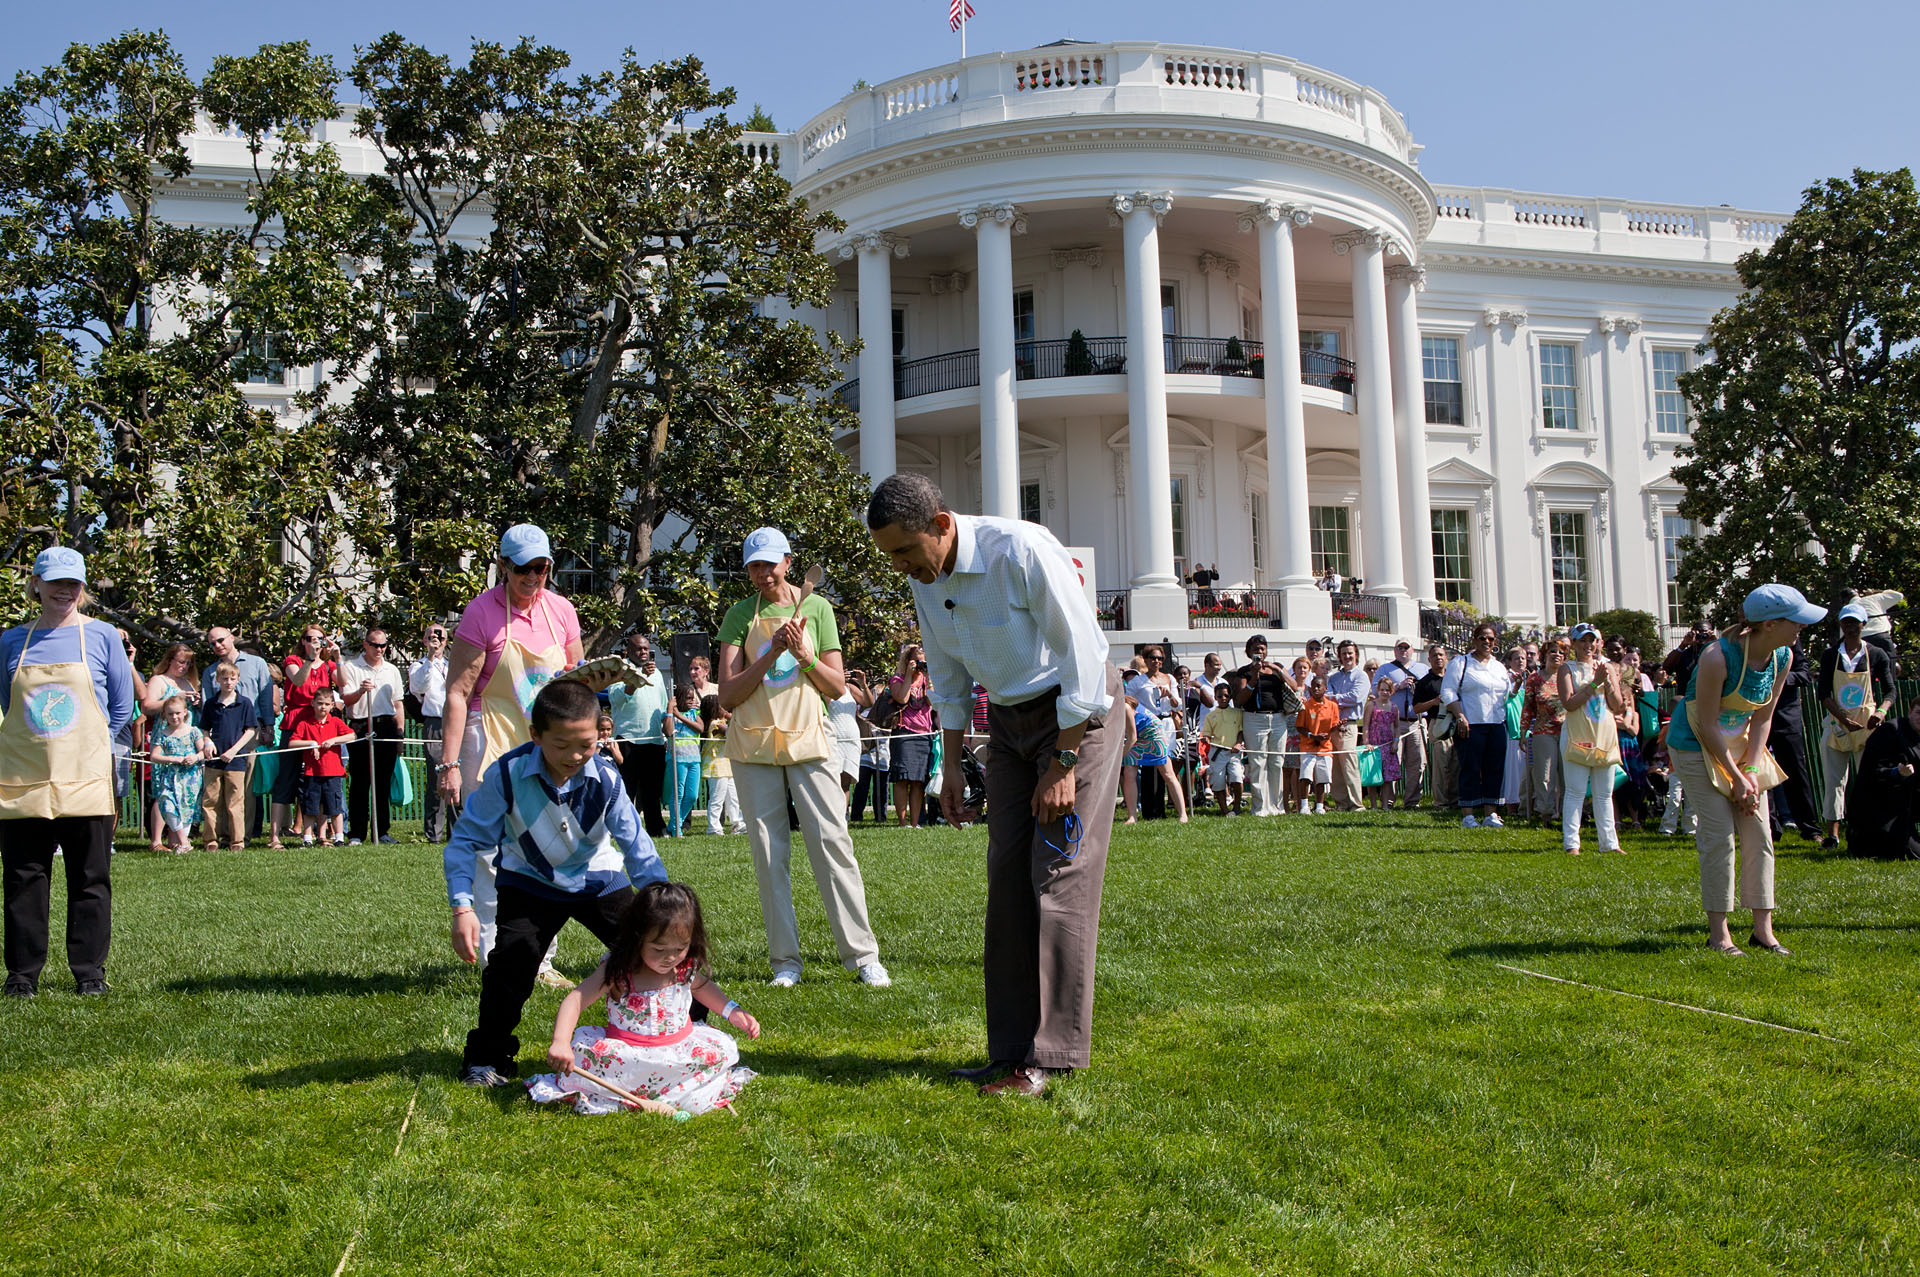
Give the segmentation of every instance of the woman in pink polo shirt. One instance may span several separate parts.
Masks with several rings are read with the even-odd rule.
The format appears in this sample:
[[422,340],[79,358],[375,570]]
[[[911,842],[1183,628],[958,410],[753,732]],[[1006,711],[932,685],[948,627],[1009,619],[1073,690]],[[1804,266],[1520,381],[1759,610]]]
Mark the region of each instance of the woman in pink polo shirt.
[[[538,690],[558,672],[584,659],[579,624],[573,604],[546,588],[553,562],[548,536],[536,525],[521,524],[508,528],[500,540],[497,584],[469,602],[454,632],[449,653],[443,721],[443,760],[437,768],[439,789],[451,808],[477,785],[486,768],[501,755],[531,739],[528,715]],[[492,946],[496,899],[492,864],[483,857],[476,869],[474,906],[481,925],[480,962],[484,964]],[[551,973],[551,950],[541,976],[551,982],[565,982]]]

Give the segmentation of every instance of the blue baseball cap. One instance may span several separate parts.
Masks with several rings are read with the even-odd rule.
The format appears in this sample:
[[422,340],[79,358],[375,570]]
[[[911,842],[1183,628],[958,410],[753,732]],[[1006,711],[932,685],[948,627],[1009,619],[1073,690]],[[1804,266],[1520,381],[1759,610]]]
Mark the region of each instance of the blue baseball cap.
[[788,540],[780,530],[772,527],[762,527],[754,530],[745,538],[743,553],[743,563],[749,565],[755,562],[779,563],[792,553]]
[[1585,622],[1581,622],[1574,625],[1569,632],[1569,640],[1577,641],[1589,636],[1595,635],[1599,632],[1595,626]]
[[1824,619],[1828,613],[1827,609],[1811,604],[1798,590],[1790,586],[1775,583],[1761,586],[1748,593],[1743,603],[1743,615],[1748,621],[1757,622],[1784,619],[1803,625],[1815,624]]
[[553,559],[548,538],[544,531],[536,525],[523,523],[508,528],[502,535],[499,546],[499,554],[517,566],[523,566],[536,559]]
[[1838,620],[1843,621],[1851,619],[1864,623],[1870,619],[1868,612],[1863,606],[1857,603],[1848,603],[1838,612]]
[[71,547],[55,546],[42,551],[36,558],[31,573],[44,581],[70,580],[85,583],[86,577],[84,557]]

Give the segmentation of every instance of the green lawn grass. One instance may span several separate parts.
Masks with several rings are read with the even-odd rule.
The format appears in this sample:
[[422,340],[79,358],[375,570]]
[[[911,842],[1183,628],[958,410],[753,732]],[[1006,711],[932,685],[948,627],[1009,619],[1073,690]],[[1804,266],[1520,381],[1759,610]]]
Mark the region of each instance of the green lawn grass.
[[[1628,835],[1629,856],[1564,857],[1547,831],[1465,831],[1417,813],[1158,824],[1117,831],[1106,888],[1092,1067],[1036,1101],[984,1100],[944,1074],[983,1053],[978,973],[984,832],[860,830],[856,841],[892,989],[866,990],[839,968],[800,852],[794,871],[809,972],[796,990],[768,990],[754,881],[743,838],[692,838],[663,845],[669,871],[701,892],[716,945],[716,976],[767,1029],[742,1055],[759,1073],[733,1118],[580,1117],[454,1081],[479,982],[449,952],[437,849],[415,846],[118,857],[110,998],[77,1000],[56,946],[37,1001],[0,1006],[0,1266],[7,1272],[331,1273],[350,1246],[349,1273],[1280,1273],[1903,1272],[1920,1265],[1920,1109],[1916,1109],[1917,869],[1820,854],[1790,836],[1779,863],[1780,934],[1797,956],[1725,959],[1706,952],[1691,841]],[[1819,1032],[1826,1040],[1519,976],[1503,964]],[[538,990],[523,1028],[523,1070],[538,1065],[559,995]],[[562,940],[562,967],[583,975],[599,947],[576,927]]]

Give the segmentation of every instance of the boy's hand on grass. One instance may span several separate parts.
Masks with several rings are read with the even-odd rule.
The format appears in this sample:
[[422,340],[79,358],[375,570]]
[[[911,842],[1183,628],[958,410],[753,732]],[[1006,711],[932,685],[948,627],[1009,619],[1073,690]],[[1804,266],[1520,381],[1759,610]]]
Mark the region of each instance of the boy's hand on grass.
[[561,1075],[571,1074],[575,1066],[575,1055],[570,1045],[556,1041],[550,1044],[547,1054],[548,1063]]

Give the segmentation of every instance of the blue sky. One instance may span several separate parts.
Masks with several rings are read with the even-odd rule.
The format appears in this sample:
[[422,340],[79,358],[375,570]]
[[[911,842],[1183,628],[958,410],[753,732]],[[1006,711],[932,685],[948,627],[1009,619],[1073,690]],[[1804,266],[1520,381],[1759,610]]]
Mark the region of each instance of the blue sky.
[[[1058,38],[1155,40],[1271,51],[1318,65],[1379,89],[1408,118],[1432,182],[1791,211],[1806,184],[1858,168],[1911,166],[1920,152],[1920,82],[1912,58],[1920,43],[1920,5],[1835,0],[1818,6],[1758,0],[1652,4],[1626,0],[1597,5],[1339,4],[1209,5],[1203,11],[1135,0],[1072,4],[1048,0],[976,0],[968,52],[1026,48]],[[587,0],[546,3],[338,0],[318,6],[164,0],[53,4],[13,0],[7,19],[7,72],[51,62],[71,41],[92,42],[134,25],[165,29],[198,71],[217,53],[250,51],[261,43],[302,38],[346,63],[354,46],[390,29],[455,56],[475,37],[508,41],[527,34],[568,51],[581,69],[604,68],[629,44],[648,59],[695,53],[716,81],[736,86],[743,104],[763,102],[783,129],[796,127],[863,79],[875,83],[956,58],[959,41],[947,31],[945,0],[851,0],[822,4],[743,2],[613,4]]]

